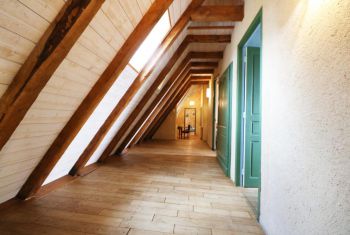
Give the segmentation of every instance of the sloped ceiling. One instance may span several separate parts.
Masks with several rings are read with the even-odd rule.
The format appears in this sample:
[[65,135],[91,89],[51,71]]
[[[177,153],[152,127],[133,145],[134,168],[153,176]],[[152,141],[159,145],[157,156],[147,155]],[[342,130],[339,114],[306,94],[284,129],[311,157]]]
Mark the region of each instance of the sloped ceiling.
[[[152,4],[153,0],[134,0],[130,1],[116,0],[105,0],[103,5],[48,82],[15,131],[0,152],[0,203],[14,197],[75,111],[126,40]],[[3,94],[28,56],[35,46],[43,33],[56,16],[64,4],[64,0],[9,0],[0,2],[0,96]],[[136,72],[128,65],[80,131],[46,180],[45,184],[67,174],[87,145],[101,126],[113,108],[119,101],[137,76]],[[140,101],[161,71],[184,39],[189,34],[231,34],[233,29],[213,30],[185,30],[180,34],[172,45],[157,62],[153,71],[125,108],[86,165],[95,163],[100,155],[132,111]],[[164,79],[164,84],[174,72],[189,51],[224,51],[225,43],[212,44],[192,43],[184,52]],[[174,0],[169,9],[170,18],[172,25],[178,20],[191,1],[187,0]],[[234,22],[214,23],[191,22],[190,26],[213,25],[233,26]],[[217,0],[213,1],[207,0],[203,4],[232,4],[238,1]],[[129,131],[157,94],[155,93],[130,127]]]

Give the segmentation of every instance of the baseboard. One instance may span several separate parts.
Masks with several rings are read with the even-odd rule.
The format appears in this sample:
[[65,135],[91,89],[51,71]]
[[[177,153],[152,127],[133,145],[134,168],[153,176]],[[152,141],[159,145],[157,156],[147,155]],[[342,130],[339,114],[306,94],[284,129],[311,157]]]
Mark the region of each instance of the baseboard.
[[77,175],[80,176],[85,176],[96,170],[100,165],[99,163],[95,163],[91,164],[87,166],[86,166],[82,169],[77,172]]
[[77,178],[78,177],[75,177],[70,175],[66,175],[53,181],[41,187],[38,192],[33,196],[35,197],[42,197],[55,190],[71,182]]

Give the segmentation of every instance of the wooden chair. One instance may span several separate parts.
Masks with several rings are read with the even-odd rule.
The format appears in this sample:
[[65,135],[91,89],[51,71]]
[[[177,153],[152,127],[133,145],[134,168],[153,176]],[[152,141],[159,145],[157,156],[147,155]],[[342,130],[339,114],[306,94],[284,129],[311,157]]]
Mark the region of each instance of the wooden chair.
[[182,134],[183,130],[182,126],[179,126],[177,127],[178,131],[178,138],[181,139],[182,139]]
[[191,125],[188,125],[187,129],[185,129],[181,132],[184,134],[184,138],[186,138],[186,133],[188,137],[189,137],[191,130]]

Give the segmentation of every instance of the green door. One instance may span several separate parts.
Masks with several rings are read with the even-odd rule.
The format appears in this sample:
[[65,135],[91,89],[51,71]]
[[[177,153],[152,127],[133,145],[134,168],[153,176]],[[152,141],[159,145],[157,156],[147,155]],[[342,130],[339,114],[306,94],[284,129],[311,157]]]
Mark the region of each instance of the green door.
[[261,105],[260,101],[261,97],[260,90],[260,48],[248,47],[247,50],[247,61],[246,94],[246,110],[245,114],[246,118],[245,133],[245,149],[244,186],[247,187],[251,187],[255,188],[260,187],[260,179],[261,149]]
[[231,87],[232,67],[232,63],[226,70],[220,78],[219,81],[218,107],[217,140],[217,158],[226,175],[230,177],[230,150],[231,142],[230,138],[231,124]]

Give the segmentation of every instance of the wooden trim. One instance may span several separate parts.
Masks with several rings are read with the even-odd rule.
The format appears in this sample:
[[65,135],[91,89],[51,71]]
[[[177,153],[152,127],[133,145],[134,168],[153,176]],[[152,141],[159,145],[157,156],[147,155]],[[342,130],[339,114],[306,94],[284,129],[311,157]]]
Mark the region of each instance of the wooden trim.
[[36,193],[35,197],[42,197],[62,186],[71,182],[75,180],[76,178],[69,175],[66,175],[53,181],[41,187],[39,191]]
[[100,8],[104,0],[73,0],[67,1],[55,19],[50,25],[28,57],[1,98],[0,101],[0,150],[2,149],[22,120],[42,90],[68,53],[95,15]]
[[155,0],[150,8],[130,35],[106,69],[75,112],[50,147],[42,159],[24,184],[17,196],[19,199],[25,199],[33,196],[40,188],[42,184],[50,173],[69,145],[100,102],[106,93],[118,78],[120,74],[124,69],[135,52],[151,30],[171,4],[173,0]]
[[24,202],[16,198],[11,198],[13,199],[10,199],[4,202],[0,203],[0,211],[8,210],[10,208],[19,204],[23,203]]
[[205,5],[207,6],[202,6],[197,9],[191,16],[191,21],[208,22],[231,21],[242,21],[244,16],[244,5]]
[[[130,126],[134,121],[143,108],[147,103],[151,97],[161,84],[164,78],[172,68],[175,64],[187,46],[187,42],[185,43],[183,42],[171,58],[155,80],[152,85],[133,111],[129,116],[107,147],[102,154],[98,162],[103,162],[109,155],[113,150],[123,136],[128,130]],[[174,74],[170,80],[175,79],[178,74],[180,74],[183,69],[188,63],[192,59],[207,58],[220,59],[224,56],[222,52],[189,52],[185,58],[180,64],[174,73]]]
[[228,29],[226,30],[234,29],[234,26],[190,26],[186,29],[191,30],[224,30]]
[[89,174],[97,169],[100,165],[99,163],[95,163],[91,164],[87,166],[85,166],[77,172],[77,175],[80,176],[84,176]]

